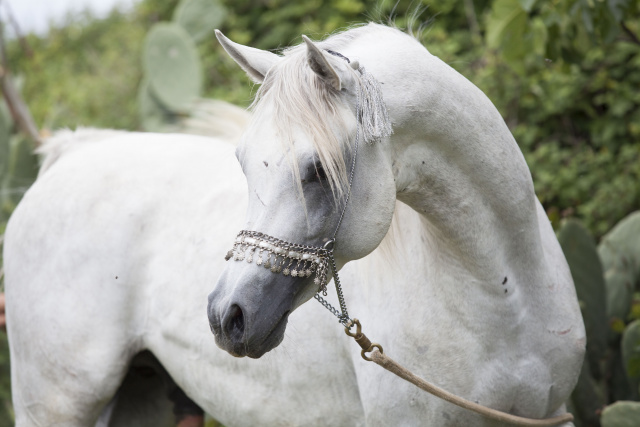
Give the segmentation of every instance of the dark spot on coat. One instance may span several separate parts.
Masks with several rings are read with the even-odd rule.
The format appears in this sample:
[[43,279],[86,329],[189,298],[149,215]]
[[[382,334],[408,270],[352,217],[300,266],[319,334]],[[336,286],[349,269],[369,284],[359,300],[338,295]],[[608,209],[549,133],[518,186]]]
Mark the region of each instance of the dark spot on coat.
[[502,283],[504,286],[506,284],[508,279],[506,278],[508,277],[505,277]]
[[422,161],[423,166],[425,163],[425,161]]
[[263,161],[263,162],[266,168],[267,166],[268,168],[268,162],[267,161]]
[[508,289],[506,289],[505,288],[504,293],[507,293],[508,291]]
[[118,276],[115,276],[115,279],[118,279]]

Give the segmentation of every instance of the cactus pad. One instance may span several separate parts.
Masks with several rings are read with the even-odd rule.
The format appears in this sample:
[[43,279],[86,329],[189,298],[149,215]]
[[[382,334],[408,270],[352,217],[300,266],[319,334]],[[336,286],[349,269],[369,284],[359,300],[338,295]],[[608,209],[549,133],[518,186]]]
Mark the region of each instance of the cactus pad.
[[200,41],[212,34],[214,29],[219,27],[223,22],[227,14],[226,9],[222,6],[218,0],[182,0],[179,4],[174,13],[173,20],[184,28],[196,42]]
[[146,37],[143,54],[143,64],[146,76],[149,80],[153,92],[168,109],[178,112],[183,112],[188,110],[192,102],[199,97],[202,87],[202,74],[201,65],[195,45],[188,33],[181,26],[171,23],[159,23],[153,27]]
[[582,310],[587,336],[587,358],[592,373],[597,381],[600,376],[599,364],[605,353],[607,345],[608,327],[608,320],[606,314],[606,299],[604,279],[600,260],[592,236],[578,220],[568,220],[563,225],[558,234],[558,238],[570,268]]
[[601,423],[602,427],[638,427],[640,424],[640,402],[619,401],[607,407],[602,411]]
[[635,392],[640,384],[640,320],[636,320],[627,326],[624,332],[621,343],[622,358],[624,366],[628,378]]
[[[614,266],[628,270],[633,274],[636,280],[633,284],[636,286],[640,284],[640,211],[636,211],[623,219],[608,233],[603,237],[599,248],[599,252],[604,252],[605,247],[609,249],[610,253],[601,253],[603,266],[605,271]],[[616,258],[624,255],[624,259],[618,259]]]
[[143,129],[150,132],[168,132],[177,131],[176,123],[177,121],[177,116],[162,105],[151,89],[149,80],[144,78],[140,85],[138,93],[138,109]]

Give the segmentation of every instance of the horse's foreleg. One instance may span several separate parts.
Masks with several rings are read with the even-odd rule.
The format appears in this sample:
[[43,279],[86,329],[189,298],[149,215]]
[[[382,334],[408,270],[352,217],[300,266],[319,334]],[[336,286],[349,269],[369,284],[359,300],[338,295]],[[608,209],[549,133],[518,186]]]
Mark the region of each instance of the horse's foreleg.
[[[17,427],[48,426],[83,427],[93,426],[104,406],[112,399],[128,369],[131,341],[127,328],[119,327],[110,314],[104,298],[97,297],[73,298],[59,292],[57,300],[45,292],[20,292],[29,286],[23,282],[13,282],[11,287],[7,287],[7,311],[11,358],[12,395]],[[41,283],[40,289],[46,290],[48,283]]]

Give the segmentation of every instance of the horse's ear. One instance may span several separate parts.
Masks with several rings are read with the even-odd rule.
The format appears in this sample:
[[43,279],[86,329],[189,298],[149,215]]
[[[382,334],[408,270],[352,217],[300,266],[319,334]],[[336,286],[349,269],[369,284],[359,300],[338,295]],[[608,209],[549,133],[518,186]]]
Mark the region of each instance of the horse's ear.
[[307,60],[310,67],[314,72],[338,91],[342,90],[342,82],[339,74],[322,51],[306,36],[302,34],[302,38],[306,44],[307,48]]
[[249,76],[253,80],[258,83],[262,83],[268,71],[280,58],[279,56],[270,52],[241,45],[233,42],[223,35],[219,30],[215,30],[216,37],[226,51],[234,60]]

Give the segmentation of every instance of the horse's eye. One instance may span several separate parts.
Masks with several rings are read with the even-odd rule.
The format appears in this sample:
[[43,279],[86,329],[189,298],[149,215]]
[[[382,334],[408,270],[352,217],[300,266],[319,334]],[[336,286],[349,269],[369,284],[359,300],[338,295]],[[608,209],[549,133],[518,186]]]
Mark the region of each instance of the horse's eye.
[[315,180],[320,181],[325,181],[327,178],[326,173],[324,169],[321,164],[316,164],[315,167]]
[[308,165],[305,175],[302,180],[303,183],[320,182],[325,181],[327,178],[326,173],[321,163],[317,162],[318,163]]

